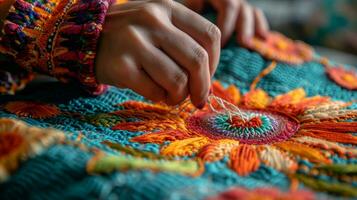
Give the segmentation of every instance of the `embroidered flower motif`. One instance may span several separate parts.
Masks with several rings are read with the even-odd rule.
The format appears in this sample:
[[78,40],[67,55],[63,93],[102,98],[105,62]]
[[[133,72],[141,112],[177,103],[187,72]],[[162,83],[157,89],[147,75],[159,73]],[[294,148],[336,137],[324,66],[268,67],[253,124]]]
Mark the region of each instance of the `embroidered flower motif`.
[[357,72],[351,69],[352,70],[348,70],[341,66],[337,66],[339,67],[326,67],[326,72],[330,78],[340,86],[350,90],[357,90]]
[[60,114],[60,111],[57,106],[49,104],[41,103],[42,102],[22,101],[14,101],[8,103],[4,105],[5,110],[11,113],[15,114],[20,117],[28,117],[38,119],[43,119],[47,118],[54,117]]
[[230,200],[234,199],[245,200],[255,200],[259,199],[274,200],[311,200],[315,199],[315,198],[314,194],[308,191],[303,190],[284,192],[277,190],[279,189],[273,188],[259,188],[250,190],[243,188],[235,187],[228,189],[228,190],[221,193],[216,196],[207,198],[206,200]]
[[263,56],[269,59],[284,62],[291,64],[301,64],[307,61],[312,60],[313,56],[313,49],[305,43],[298,41],[294,41],[277,32],[271,32],[263,39],[256,37],[250,41],[249,48],[260,53]]
[[264,91],[260,89],[254,89],[241,97],[238,89],[232,86],[225,90],[219,83],[214,83],[212,93],[239,107],[248,118],[244,120],[237,115],[229,116],[224,110],[219,111],[218,102],[211,102],[212,107],[220,112],[213,112],[208,107],[191,115],[190,106],[183,108],[179,114],[174,112],[168,107],[161,105],[129,101],[119,105],[124,109],[112,113],[126,119],[138,118],[134,121],[121,122],[111,128],[115,130],[144,131],[144,134],[130,139],[134,142],[161,144],[160,154],[164,156],[197,156],[207,163],[222,160],[225,156],[229,156],[228,166],[241,176],[246,176],[255,171],[263,164],[290,175],[295,175],[302,165],[299,161],[303,160],[320,165],[333,165],[332,155],[356,157],[357,153],[352,145],[357,145],[357,137],[350,133],[357,132],[357,122],[345,120],[357,118],[357,110],[347,110],[348,103],[333,101],[326,97],[319,96],[307,97],[303,89],[297,89],[272,98]]
[[1,118],[0,121],[0,182],[5,181],[12,172],[17,169],[20,162],[24,160],[29,157],[36,155],[40,153],[47,147],[55,143],[63,141],[65,137],[63,133],[50,129],[43,129],[29,126],[22,122],[17,120]]

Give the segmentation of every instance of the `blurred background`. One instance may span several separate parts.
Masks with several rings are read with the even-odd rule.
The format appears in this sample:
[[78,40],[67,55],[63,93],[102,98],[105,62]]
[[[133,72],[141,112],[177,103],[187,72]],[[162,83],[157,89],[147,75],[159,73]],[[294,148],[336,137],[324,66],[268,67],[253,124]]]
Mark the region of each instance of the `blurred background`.
[[248,0],[250,3],[259,7],[264,11],[268,19],[272,29],[279,31],[292,38],[302,40],[316,47],[317,51],[321,54],[329,57],[339,62],[352,65],[357,66],[357,0]]

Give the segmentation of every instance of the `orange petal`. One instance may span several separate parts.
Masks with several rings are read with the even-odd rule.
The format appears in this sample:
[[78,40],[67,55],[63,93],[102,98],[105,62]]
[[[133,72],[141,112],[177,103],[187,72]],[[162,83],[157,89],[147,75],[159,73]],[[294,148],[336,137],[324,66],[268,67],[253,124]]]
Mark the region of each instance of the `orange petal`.
[[308,110],[309,110],[315,106],[321,105],[322,104],[326,104],[330,102],[330,100],[328,97],[314,96],[315,97],[304,98],[300,100],[293,104],[288,104],[284,106],[278,107],[280,106],[271,106],[275,109],[280,110],[286,113],[289,113],[289,115],[296,116],[300,115],[304,113]]
[[330,78],[334,81],[339,85],[350,90],[357,90],[357,71],[345,69],[343,66],[340,66],[336,67],[328,67],[326,68],[326,72]]
[[201,159],[207,162],[214,162],[223,159],[224,157],[225,156],[230,153],[230,152],[234,147],[239,145],[239,142],[235,140],[223,139],[222,140],[218,140],[213,142],[214,143],[209,144],[202,148],[198,155],[198,157],[203,158]]
[[121,130],[134,131],[132,132],[139,131],[151,131],[155,129],[156,128],[151,125],[149,125],[145,122],[147,121],[140,121],[136,122],[122,122],[118,124],[111,128],[114,130]]
[[137,131],[144,131],[163,130],[186,130],[185,125],[185,124],[178,121],[173,120],[169,119],[164,119],[166,120],[151,120],[132,122],[121,122],[111,128],[114,130],[118,130]]
[[244,95],[242,101],[242,105],[249,108],[256,108],[261,109],[266,108],[270,101],[270,99],[268,95],[265,91],[260,89],[258,89],[250,91]]
[[169,107],[164,105],[158,104],[152,104],[136,101],[127,101],[125,102],[117,105],[124,108],[125,109],[129,110],[133,109],[136,110],[140,110],[153,113],[164,114],[170,112],[170,111]]
[[226,90],[228,95],[229,95],[230,98],[232,103],[236,105],[240,102],[241,96],[239,89],[235,86],[234,85],[230,85]]
[[231,103],[235,104],[239,103],[240,99],[240,93],[237,87],[233,85],[230,85],[226,90],[219,81],[215,81],[212,85],[212,94],[223,99]]
[[275,97],[270,105],[270,107],[276,108],[276,107],[280,108],[289,105],[298,103],[300,101],[305,98],[306,94],[304,89],[300,88],[290,91],[289,92]]
[[325,163],[329,164],[331,161],[322,154],[322,152],[321,152],[316,149],[300,143],[288,141],[280,143],[277,143],[274,145],[290,153],[301,156],[306,158],[312,162],[321,163]]
[[185,139],[181,140],[178,140],[173,142],[161,149],[161,154],[167,156],[189,156],[201,151],[199,150],[210,142],[208,138],[204,137],[194,137],[192,138]]
[[144,143],[152,143],[161,144],[167,141],[171,141],[182,140],[190,137],[191,135],[187,133],[175,130],[171,130],[173,131],[161,131],[153,133],[149,133],[138,136],[131,139],[131,141],[135,142]]
[[313,96],[315,97],[311,97],[305,98],[294,105],[295,106],[295,110],[294,113],[297,114],[301,114],[307,110],[308,109],[314,106],[320,105],[324,103],[328,103],[330,101],[329,97],[317,96]]
[[260,164],[260,161],[256,150],[253,146],[244,144],[242,144],[236,147],[235,147],[231,150],[230,159],[230,167],[240,175],[243,176],[249,175],[250,173],[255,171],[259,168]]
[[340,133],[329,131],[314,130],[311,130],[307,131],[302,131],[301,134],[307,136],[318,138],[334,142],[336,142],[348,144],[357,144],[357,137],[347,133]]
[[303,124],[301,128],[302,129],[327,131],[337,132],[341,132],[344,133],[349,132],[353,133],[357,132],[357,122],[320,122],[322,123],[310,124]]
[[292,160],[286,153],[279,150],[271,146],[264,146],[263,150],[260,151],[259,154],[260,159],[263,163],[276,169],[287,173],[292,173],[297,170],[297,165],[296,161]]
[[279,33],[271,32],[263,39],[259,37],[254,37],[249,41],[248,48],[252,49],[258,52],[263,56],[269,59],[292,64],[301,64],[307,61],[312,60],[314,51],[310,46],[302,42],[298,41],[294,41]]
[[164,120],[169,118],[172,119],[178,120],[180,119],[178,115],[169,113],[159,113],[143,110],[129,109],[131,110],[119,110],[109,114],[116,115],[125,119],[126,118],[136,118],[146,120],[156,120],[154,119],[160,120]]
[[60,111],[57,106],[49,104],[39,102],[25,101],[14,101],[8,103],[4,106],[5,110],[18,116],[23,117],[29,117],[33,118],[40,119],[48,118],[56,116],[60,114]]

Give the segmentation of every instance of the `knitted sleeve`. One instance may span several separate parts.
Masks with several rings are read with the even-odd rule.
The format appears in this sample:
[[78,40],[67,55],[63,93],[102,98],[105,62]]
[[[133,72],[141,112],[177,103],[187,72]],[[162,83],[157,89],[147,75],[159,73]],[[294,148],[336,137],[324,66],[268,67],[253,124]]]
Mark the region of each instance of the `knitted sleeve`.
[[73,81],[79,82],[84,88],[93,94],[100,94],[106,87],[98,83],[95,78],[94,63],[97,44],[107,10],[112,0],[16,0],[10,9],[4,23],[0,40],[0,53],[11,59],[29,74],[33,72],[44,73],[52,76],[64,82]]

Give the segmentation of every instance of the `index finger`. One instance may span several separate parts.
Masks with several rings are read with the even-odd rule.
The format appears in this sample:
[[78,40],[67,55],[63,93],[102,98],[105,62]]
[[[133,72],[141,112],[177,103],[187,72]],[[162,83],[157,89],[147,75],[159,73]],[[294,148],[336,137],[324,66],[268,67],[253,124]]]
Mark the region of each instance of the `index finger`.
[[195,40],[207,51],[209,58],[209,65],[211,77],[213,76],[216,69],[219,61],[221,42],[221,33],[218,27],[206,19],[182,5],[177,3],[173,5],[174,7],[172,11],[172,23],[178,28],[189,35]]

